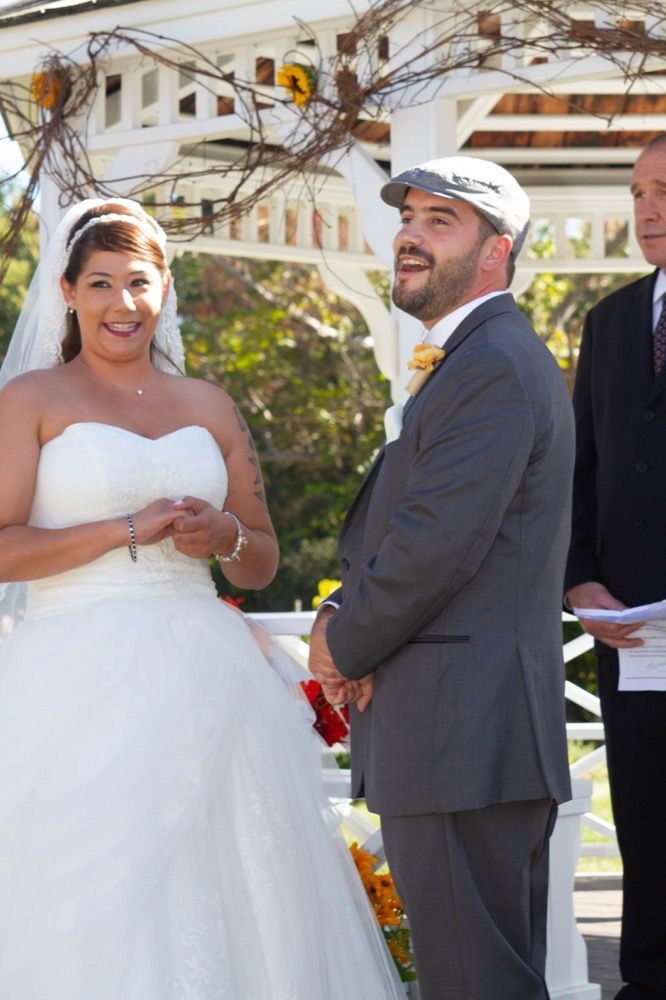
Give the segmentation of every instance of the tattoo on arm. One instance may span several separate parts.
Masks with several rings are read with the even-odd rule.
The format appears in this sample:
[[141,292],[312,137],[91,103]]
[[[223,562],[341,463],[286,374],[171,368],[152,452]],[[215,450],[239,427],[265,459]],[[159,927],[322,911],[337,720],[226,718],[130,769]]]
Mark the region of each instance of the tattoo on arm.
[[[242,416],[235,403],[233,409],[241,431],[247,434],[247,443],[249,448],[252,453],[248,460],[255,468],[255,479],[253,485],[257,486],[262,484],[262,478],[257,454],[257,450],[247,423]],[[263,491],[255,491],[254,495],[266,509],[267,507],[266,498]]]
[[242,416],[236,404],[233,404],[233,411],[235,415],[241,431],[248,431],[248,426],[246,422]]

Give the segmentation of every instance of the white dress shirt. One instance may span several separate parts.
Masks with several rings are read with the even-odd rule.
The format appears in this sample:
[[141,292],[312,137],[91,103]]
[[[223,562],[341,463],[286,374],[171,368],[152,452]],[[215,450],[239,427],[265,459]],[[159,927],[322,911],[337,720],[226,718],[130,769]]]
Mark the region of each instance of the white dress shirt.
[[[478,306],[496,296],[505,294],[507,290],[503,289],[476,298],[462,305],[439,320],[428,330],[424,332],[423,342],[443,348],[454,331],[466,317]],[[666,275],[664,276],[666,282]]]

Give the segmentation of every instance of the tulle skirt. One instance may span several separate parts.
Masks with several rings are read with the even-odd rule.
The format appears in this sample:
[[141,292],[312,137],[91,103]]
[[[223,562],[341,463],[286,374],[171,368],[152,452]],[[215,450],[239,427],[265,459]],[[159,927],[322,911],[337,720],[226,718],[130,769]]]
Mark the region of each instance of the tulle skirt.
[[7,1000],[393,1000],[402,993],[358,879],[320,786],[318,752],[304,703],[293,696],[268,662],[242,616],[206,593],[112,596],[23,621],[0,649],[0,997]]

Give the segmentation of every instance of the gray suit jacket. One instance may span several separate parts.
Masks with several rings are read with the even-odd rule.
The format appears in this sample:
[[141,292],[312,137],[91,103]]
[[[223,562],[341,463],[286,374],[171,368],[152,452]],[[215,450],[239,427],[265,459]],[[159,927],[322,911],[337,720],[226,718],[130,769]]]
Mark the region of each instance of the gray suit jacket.
[[561,802],[570,796],[565,733],[561,622],[562,581],[569,537],[574,418],[559,366],[507,293],[480,304],[459,326],[447,344],[447,357],[405,409],[402,436],[381,450],[349,510],[341,534],[342,606],[328,624],[328,638],[335,663],[351,679],[376,670],[374,698],[366,713],[352,713],[352,761],[354,795],[365,794],[370,810],[386,815],[405,815],[479,808],[494,803],[549,797]]

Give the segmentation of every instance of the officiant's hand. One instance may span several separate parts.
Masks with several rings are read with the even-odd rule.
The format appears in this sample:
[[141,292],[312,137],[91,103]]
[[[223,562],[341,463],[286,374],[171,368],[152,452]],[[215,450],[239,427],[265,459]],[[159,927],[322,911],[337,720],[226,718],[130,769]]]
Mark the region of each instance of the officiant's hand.
[[[635,647],[643,644],[643,639],[629,637],[645,623],[621,624],[580,617],[579,621],[584,630],[596,639],[612,648],[618,649]],[[570,607],[611,610],[624,610],[627,606],[614,597],[603,584],[596,582],[586,582],[570,589],[566,595],[566,603]]]

